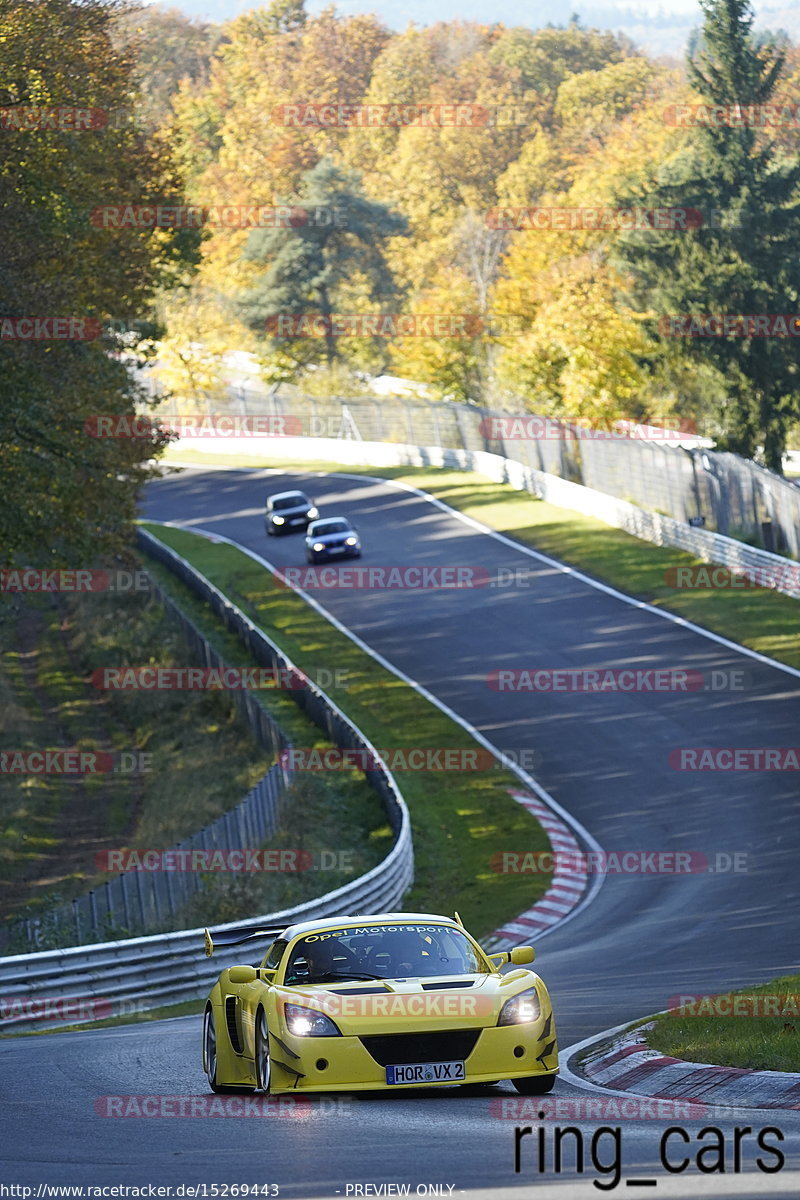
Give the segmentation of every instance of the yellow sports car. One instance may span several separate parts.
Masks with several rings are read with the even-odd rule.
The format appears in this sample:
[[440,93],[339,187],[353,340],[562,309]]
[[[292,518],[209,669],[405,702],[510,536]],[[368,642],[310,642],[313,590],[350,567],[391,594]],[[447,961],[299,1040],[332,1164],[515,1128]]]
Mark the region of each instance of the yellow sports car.
[[[253,939],[269,940],[269,949],[258,966],[236,966],[223,970],[207,1001],[203,1026],[203,1066],[213,1092],[262,1090],[271,1094],[340,1091],[393,1090],[401,1087],[499,1082],[507,1077],[523,1095],[543,1095],[551,1090],[558,1072],[558,1053],[553,1012],[547,990],[538,975],[523,967],[535,958],[530,946],[487,955],[456,918],[410,912],[306,921],[282,929],[228,930],[216,935],[216,947],[235,945]],[[213,955],[214,943],[206,930],[206,954]],[[510,963],[517,969],[501,974],[500,967]]]

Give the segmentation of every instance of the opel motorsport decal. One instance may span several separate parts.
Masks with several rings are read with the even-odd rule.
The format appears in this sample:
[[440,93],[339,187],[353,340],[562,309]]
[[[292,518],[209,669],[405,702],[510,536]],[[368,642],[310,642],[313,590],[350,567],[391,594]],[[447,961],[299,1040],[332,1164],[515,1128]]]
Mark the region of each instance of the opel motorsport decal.
[[427,932],[438,932],[444,929],[460,932],[453,927],[446,925],[414,925],[395,924],[365,927],[352,927],[329,931],[319,934],[312,934],[302,938],[298,946],[317,941],[321,941],[333,937],[364,935],[369,935],[381,933],[410,932],[420,933]]

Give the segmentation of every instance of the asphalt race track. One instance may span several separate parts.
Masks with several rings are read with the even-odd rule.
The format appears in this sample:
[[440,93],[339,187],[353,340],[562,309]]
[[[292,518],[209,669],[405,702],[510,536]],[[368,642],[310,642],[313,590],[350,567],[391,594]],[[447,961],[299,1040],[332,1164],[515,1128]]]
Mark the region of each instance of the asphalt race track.
[[[428,590],[321,590],[311,593],[332,615],[479,729],[498,748],[531,763],[538,782],[608,851],[686,850],[708,856],[744,854],[745,870],[678,875],[608,875],[593,905],[538,944],[537,965],[553,996],[562,1049],[606,1028],[663,1008],[678,993],[714,993],[797,971],[800,827],[796,772],[674,771],[667,759],[679,747],[786,747],[800,744],[800,680],[610,595],[470,527],[423,500],[382,483],[335,476],[188,470],[151,484],[143,515],[224,534],[279,565],[305,565],[301,536],[266,538],[262,516],[265,494],[290,486],[306,489],[325,515],[346,514],[361,530],[365,566],[473,566],[515,581],[515,586]],[[95,1113],[99,1096],[206,1094],[199,1056],[199,1017],[141,1026],[0,1042],[0,1078],[4,1101],[3,1178],[22,1183],[144,1184],[276,1183],[284,1196],[399,1194],[352,1190],[354,1184],[381,1184],[444,1185],[443,1195],[525,1185],[526,1196],[598,1196],[614,1178],[593,1160],[589,1145],[598,1122],[578,1122],[585,1135],[582,1175],[571,1154],[554,1177],[550,1151],[541,1173],[531,1136],[523,1146],[521,1173],[514,1173],[514,1125],[531,1123],[532,1100],[522,1117],[502,1117],[500,1100],[516,1098],[510,1084],[482,1089],[321,1098],[292,1119],[112,1119]],[[683,1174],[668,1175],[657,1157],[664,1120],[608,1121],[622,1127],[622,1188],[628,1195],[800,1197],[800,1112],[719,1111],[686,1123],[695,1154],[697,1129],[716,1124],[731,1144],[734,1124],[754,1130],[743,1142],[743,1173],[703,1174],[692,1164]],[[586,667],[691,670],[713,675],[718,690],[589,694],[501,692],[488,687],[487,676],[498,669]],[[756,1168],[755,1133],[767,1125],[781,1129],[786,1165],[774,1175]],[[590,1094],[560,1080],[552,1096],[584,1099]],[[598,1142],[597,1159],[608,1163],[610,1150]]]

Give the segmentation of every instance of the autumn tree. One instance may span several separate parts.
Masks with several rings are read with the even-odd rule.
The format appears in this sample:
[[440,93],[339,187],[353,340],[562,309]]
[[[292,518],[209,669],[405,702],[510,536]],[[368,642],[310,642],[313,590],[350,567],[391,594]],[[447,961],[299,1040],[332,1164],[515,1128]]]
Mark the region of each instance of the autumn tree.
[[[155,286],[180,280],[196,249],[196,235],[188,231],[109,227],[91,215],[96,207],[176,202],[181,192],[164,149],[142,133],[130,118],[137,108],[132,59],[115,45],[111,34],[115,8],[98,0],[11,0],[0,9],[0,104],[6,111],[0,145],[0,239],[3,245],[0,298],[3,338],[0,342],[0,481],[4,498],[0,519],[0,534],[6,562],[73,565],[120,546],[130,536],[137,492],[149,473],[148,462],[162,440],[89,437],[85,426],[96,414],[132,415],[138,394],[121,354],[122,342],[111,332],[92,337],[92,331],[135,328],[149,314]],[[55,129],[15,120],[18,112],[96,110],[96,128]],[[27,336],[19,318],[53,319],[75,317],[67,336]]]
[[[292,227],[260,229],[251,233],[244,256],[264,271],[240,302],[244,317],[251,329],[264,331],[269,318],[280,314],[320,316],[329,323],[324,340],[324,356],[330,369],[336,359],[346,355],[330,330],[329,318],[336,312],[371,311],[399,300],[399,292],[386,259],[385,247],[388,240],[406,234],[406,220],[384,204],[366,198],[355,173],[338,168],[326,158],[304,177],[296,204],[309,217]],[[304,338],[291,338],[284,344],[278,342],[276,349],[287,353],[297,366],[314,360],[319,355],[318,346]]]
[[[698,52],[689,62],[689,78],[697,100],[731,114],[731,119],[686,130],[686,152],[668,164],[659,180],[658,205],[692,207],[712,218],[695,230],[664,232],[658,237],[631,235],[620,242],[620,261],[632,273],[637,303],[651,307],[656,317],[674,314],[720,315],[790,314],[796,311],[800,294],[800,162],[777,151],[769,137],[748,120],[735,117],[750,105],[756,113],[775,96],[783,67],[783,53],[755,43],[751,30],[753,16],[746,0],[702,0],[704,23]],[[723,447],[751,459],[762,446],[766,464],[780,473],[787,432],[800,413],[800,379],[793,337],[731,335],[687,338],[682,346],[686,359],[714,369],[724,381],[726,396],[720,415]]]

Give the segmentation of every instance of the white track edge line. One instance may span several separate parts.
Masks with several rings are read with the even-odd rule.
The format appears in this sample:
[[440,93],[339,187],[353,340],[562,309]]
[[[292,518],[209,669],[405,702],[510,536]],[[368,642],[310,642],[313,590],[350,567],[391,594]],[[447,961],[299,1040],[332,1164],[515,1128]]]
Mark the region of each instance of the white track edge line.
[[[465,719],[412,678],[371,647],[320,605],[316,599],[303,590],[292,585],[292,590],[304,599],[309,605],[376,662],[409,686],[467,732],[511,771],[572,829],[590,850],[602,854],[602,848],[596,840],[575,817],[566,810],[526,771],[513,762]],[[212,540],[221,541],[236,548],[275,575],[278,568],[256,552],[225,536],[198,526],[186,527],[178,522],[161,522],[148,519],[148,523],[180,529],[185,532],[192,532]],[[540,938],[560,928],[579,914],[594,900],[604,881],[604,875],[597,873],[590,877],[589,886],[581,901],[555,925],[539,933]]]
[[[800,670],[711,631],[671,612],[635,598],[593,578],[570,566],[512,539],[451,507],[444,502],[418,488],[400,481],[342,471],[328,472],[287,468],[226,467],[214,464],[210,469],[259,471],[263,473],[284,475],[299,474],[329,478],[333,476],[372,483],[382,483],[413,494],[438,508],[479,532],[490,536],[507,546],[576,579],[581,582],[632,607],[648,612],[736,652],[800,680]],[[164,463],[195,471],[209,469],[201,465],[175,464]]]

